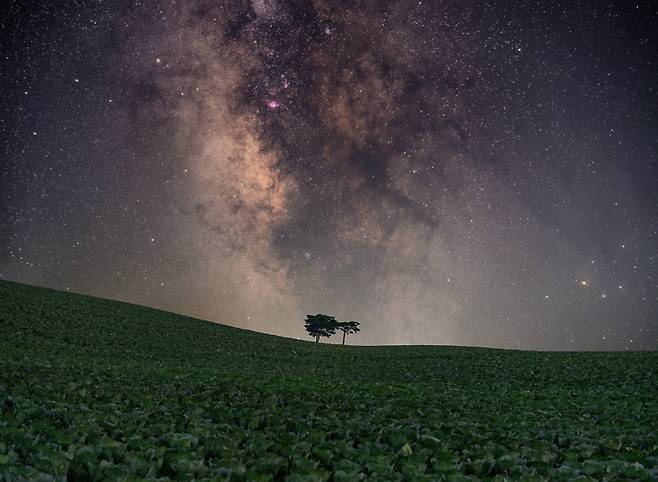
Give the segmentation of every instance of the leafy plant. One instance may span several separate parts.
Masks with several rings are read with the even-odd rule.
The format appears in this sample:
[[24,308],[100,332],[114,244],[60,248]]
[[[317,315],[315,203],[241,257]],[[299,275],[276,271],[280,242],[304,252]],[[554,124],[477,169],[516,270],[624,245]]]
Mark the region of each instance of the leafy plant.
[[260,334],[132,305],[0,281],[0,481],[19,480],[213,480],[240,481],[421,480],[658,480],[658,353],[544,353],[441,346],[360,347],[310,343]]

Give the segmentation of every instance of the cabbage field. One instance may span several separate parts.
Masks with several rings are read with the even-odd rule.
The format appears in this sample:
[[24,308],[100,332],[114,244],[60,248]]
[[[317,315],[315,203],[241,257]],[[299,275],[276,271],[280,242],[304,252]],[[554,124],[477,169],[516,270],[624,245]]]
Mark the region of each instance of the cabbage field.
[[548,353],[440,346],[359,347],[319,344],[269,336],[133,305],[0,281],[0,481],[201,480],[253,481],[468,480],[658,480],[658,353]]

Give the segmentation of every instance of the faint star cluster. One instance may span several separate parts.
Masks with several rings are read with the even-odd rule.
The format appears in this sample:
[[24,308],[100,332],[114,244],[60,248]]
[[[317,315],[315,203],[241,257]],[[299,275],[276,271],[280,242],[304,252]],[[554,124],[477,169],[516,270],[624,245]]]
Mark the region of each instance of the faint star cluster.
[[2,20],[0,272],[1,278],[130,301],[294,338],[301,335],[305,313],[325,312],[363,324],[355,343],[431,343],[541,349],[629,350],[658,348],[658,158],[658,86],[657,6],[630,2],[342,2],[285,0],[32,4],[9,0]]

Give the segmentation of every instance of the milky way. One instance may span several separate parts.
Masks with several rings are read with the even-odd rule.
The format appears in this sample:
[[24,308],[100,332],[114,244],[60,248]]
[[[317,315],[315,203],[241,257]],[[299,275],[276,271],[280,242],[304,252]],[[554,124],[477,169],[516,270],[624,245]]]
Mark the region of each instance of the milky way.
[[0,276],[7,279],[129,301],[279,335],[303,338],[304,314],[321,312],[362,322],[362,333],[351,337],[354,343],[458,344],[535,349],[657,349],[658,91],[657,7],[648,4],[575,2],[340,2],[263,0],[250,2],[147,2],[26,7],[13,1],[2,18],[2,207],[0,222]]

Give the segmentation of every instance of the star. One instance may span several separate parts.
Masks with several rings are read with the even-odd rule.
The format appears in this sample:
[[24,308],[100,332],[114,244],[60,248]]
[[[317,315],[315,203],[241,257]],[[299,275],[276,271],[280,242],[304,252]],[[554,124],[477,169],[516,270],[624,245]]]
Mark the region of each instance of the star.
[[[649,104],[655,93],[655,4],[571,2],[559,8],[519,9],[476,2],[466,10],[457,2],[414,2],[410,8],[395,2],[287,2],[275,0],[212,2],[189,1],[184,9],[166,1],[153,10],[113,1],[100,11],[89,2],[77,2],[56,21],[15,8],[17,29],[7,30],[3,53],[2,113],[3,155],[0,183],[4,209],[0,209],[0,273],[6,278],[57,288],[87,289],[111,298],[120,284],[127,300],[297,337],[300,306],[330,311],[340,309],[378,329],[362,334],[365,344],[399,343],[406,332],[410,343],[462,344],[539,349],[589,349],[606,337],[606,349],[658,348],[656,336],[638,330],[657,313],[655,247],[658,167],[652,162],[658,119]],[[154,293],[151,288],[174,276],[178,282]],[[605,21],[613,11],[615,28],[612,36]],[[584,40],[572,49],[574,31]]]

